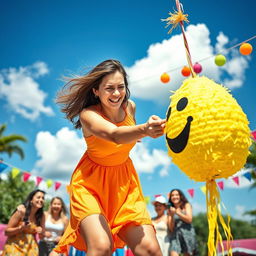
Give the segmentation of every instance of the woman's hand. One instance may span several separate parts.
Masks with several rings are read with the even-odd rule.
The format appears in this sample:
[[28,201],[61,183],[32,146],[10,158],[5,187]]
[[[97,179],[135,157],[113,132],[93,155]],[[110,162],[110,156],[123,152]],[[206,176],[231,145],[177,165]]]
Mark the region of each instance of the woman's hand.
[[148,120],[146,124],[145,131],[146,135],[152,137],[152,138],[156,138],[163,135],[166,121],[165,119],[161,119],[161,118],[155,115],[152,115]]
[[51,232],[47,231],[45,231],[45,237],[50,238],[52,236]]
[[181,209],[180,208],[176,208],[176,214],[179,216],[183,214]]
[[55,238],[55,241],[57,244],[60,240],[61,238],[62,237],[58,236]]
[[20,232],[24,231],[27,227],[29,225],[27,224],[23,221],[23,223],[22,221],[19,227]]
[[37,226],[36,229],[35,229],[37,234],[41,234],[43,230],[41,226]]
[[170,207],[168,211],[168,213],[171,217],[172,216],[176,213],[176,209],[174,207]]

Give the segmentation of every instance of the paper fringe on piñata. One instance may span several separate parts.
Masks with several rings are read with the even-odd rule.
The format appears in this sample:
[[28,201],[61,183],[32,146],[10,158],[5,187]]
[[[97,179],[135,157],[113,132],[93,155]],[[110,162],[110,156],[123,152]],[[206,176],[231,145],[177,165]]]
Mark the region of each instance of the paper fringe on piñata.
[[[192,179],[199,182],[206,181],[207,213],[209,228],[208,247],[209,255],[216,255],[216,246],[219,241],[222,245],[222,238],[220,234],[217,221],[219,220],[228,241],[232,239],[231,231],[229,226],[229,222],[226,224],[221,214],[221,202],[215,179],[222,178],[227,178],[237,172],[244,166],[247,157],[249,153],[248,149],[251,143],[248,121],[246,116],[239,105],[226,88],[205,77],[187,78],[180,88],[170,97],[171,103],[167,112],[166,137],[169,154],[176,165]],[[232,255],[231,248],[229,248],[229,255]]]
[[[236,101],[224,86],[218,84],[206,77],[197,77],[194,71],[183,24],[184,21],[188,22],[187,16],[182,13],[179,0],[176,1],[178,11],[166,19],[168,25],[173,25],[170,31],[179,24],[181,25],[187,59],[192,76],[192,78],[186,79],[178,90],[170,97],[171,101],[167,112],[166,133],[166,138],[168,150],[168,154],[172,157],[172,161],[193,180],[201,182],[206,181],[206,194],[207,214],[209,230],[208,241],[208,255],[215,256],[218,242],[224,252],[222,238],[219,230],[218,221],[222,227],[227,240],[228,245],[232,237],[229,220],[225,223],[221,213],[221,202],[220,195],[215,180],[219,178],[227,178],[241,169],[245,164],[249,151],[249,146],[251,145],[250,132],[246,115]],[[228,255],[232,255],[232,248],[228,246]]]
[[[227,178],[241,169],[244,165],[247,157],[249,153],[248,148],[251,144],[250,133],[247,117],[237,102],[227,90],[226,88],[205,77],[190,78],[185,80],[180,88],[170,97],[171,101],[169,108],[169,115],[167,116],[166,133],[169,152],[173,162],[179,166],[190,178],[196,181],[203,181],[221,178]],[[186,105],[181,108],[182,100]]]

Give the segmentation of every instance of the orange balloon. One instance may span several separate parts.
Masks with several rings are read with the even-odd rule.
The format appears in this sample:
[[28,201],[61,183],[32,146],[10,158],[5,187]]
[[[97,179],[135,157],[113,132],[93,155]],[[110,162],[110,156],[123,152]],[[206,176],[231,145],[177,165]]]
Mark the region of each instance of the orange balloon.
[[241,45],[239,49],[240,53],[243,55],[247,55],[251,54],[251,53],[253,49],[252,45],[248,43],[245,43],[241,44]]
[[170,76],[165,72],[161,75],[160,80],[164,83],[168,83],[170,80]]
[[189,67],[185,66],[184,66],[181,72],[183,76],[187,77],[190,76],[191,72]]

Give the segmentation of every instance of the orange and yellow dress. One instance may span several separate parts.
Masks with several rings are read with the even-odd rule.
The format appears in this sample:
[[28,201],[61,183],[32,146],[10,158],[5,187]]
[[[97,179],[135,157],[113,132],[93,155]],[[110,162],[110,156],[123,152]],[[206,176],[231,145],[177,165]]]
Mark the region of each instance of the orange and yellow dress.
[[[142,225],[147,224],[151,224],[151,219],[147,210],[138,176],[129,157],[129,152],[136,143],[124,144],[118,144],[93,136],[85,138],[87,145],[87,150],[81,159],[73,173],[69,187],[70,197],[70,220],[66,231],[54,251],[66,253],[69,244],[80,250],[86,251],[86,245],[80,233],[79,228],[80,222],[86,217],[92,214],[100,214],[104,215],[109,224],[111,230],[114,243],[114,249],[124,247],[125,243],[119,238],[118,233],[122,227],[129,224]],[[118,126],[134,126],[135,122],[132,116],[126,108],[126,117],[121,123],[114,123]]]
[[35,238],[36,231],[36,227],[37,227],[34,223],[30,223],[27,227],[27,228],[22,231],[24,232],[11,236],[9,236],[4,246],[2,256],[34,256],[39,255],[39,253],[38,244]]

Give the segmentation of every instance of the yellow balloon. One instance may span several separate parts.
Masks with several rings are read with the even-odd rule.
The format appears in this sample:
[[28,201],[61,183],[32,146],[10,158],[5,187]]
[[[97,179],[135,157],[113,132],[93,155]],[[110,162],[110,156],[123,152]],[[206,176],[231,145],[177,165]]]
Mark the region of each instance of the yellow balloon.
[[245,164],[249,151],[248,149],[251,143],[250,135],[250,131],[247,118],[241,107],[224,86],[218,84],[206,77],[196,77],[185,80],[180,88],[170,97],[171,101],[167,114],[166,133],[168,152],[175,164],[192,179],[196,181],[207,181],[220,178],[226,178],[232,175],[241,169]]

